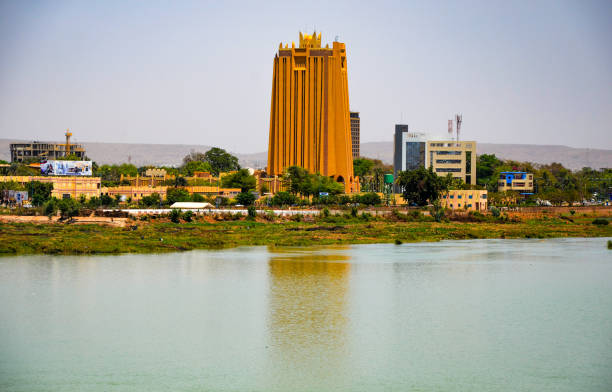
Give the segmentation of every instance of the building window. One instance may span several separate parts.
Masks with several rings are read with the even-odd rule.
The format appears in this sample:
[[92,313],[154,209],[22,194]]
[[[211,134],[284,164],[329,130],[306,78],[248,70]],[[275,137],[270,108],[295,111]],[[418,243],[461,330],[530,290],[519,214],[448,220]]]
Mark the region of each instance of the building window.
[[483,199],[487,199],[487,194],[482,194],[481,197]]
[[450,195],[450,198],[453,199],[454,199],[454,195]]
[[459,173],[461,172],[461,168],[436,168],[436,172],[439,173]]
[[473,197],[473,195],[469,195],[469,199],[472,199]]
[[437,155],[461,155],[461,151],[436,151]]
[[458,195],[458,199],[461,199],[462,197],[462,195]]
[[435,161],[437,162],[435,163],[440,164],[461,164],[461,160],[453,159],[439,159]]

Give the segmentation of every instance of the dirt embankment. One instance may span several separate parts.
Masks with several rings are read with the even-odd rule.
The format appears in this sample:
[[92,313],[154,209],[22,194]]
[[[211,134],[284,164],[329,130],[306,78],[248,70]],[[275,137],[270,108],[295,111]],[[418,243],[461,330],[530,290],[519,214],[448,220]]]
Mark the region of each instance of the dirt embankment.
[[66,220],[60,220],[60,218],[56,216],[50,218],[46,216],[29,216],[7,215],[0,215],[0,223],[23,223],[46,224],[54,223],[69,224],[97,224],[118,227],[125,227],[127,222],[128,218],[98,217],[93,216],[83,217],[76,217]]

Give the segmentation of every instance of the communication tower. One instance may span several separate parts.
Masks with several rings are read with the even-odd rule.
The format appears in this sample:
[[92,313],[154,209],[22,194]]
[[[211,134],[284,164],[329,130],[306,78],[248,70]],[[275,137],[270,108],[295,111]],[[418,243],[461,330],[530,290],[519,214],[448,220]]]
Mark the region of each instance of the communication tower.
[[461,125],[462,123],[462,114],[457,114],[455,115],[456,129],[457,141],[459,141]]

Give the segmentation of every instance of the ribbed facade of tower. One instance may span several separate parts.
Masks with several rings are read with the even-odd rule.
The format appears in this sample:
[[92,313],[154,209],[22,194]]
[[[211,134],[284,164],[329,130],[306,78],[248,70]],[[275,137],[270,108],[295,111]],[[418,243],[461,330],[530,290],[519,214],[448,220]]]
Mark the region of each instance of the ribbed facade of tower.
[[303,167],[310,172],[332,177],[337,181],[343,182],[347,193],[358,191],[358,181],[354,179],[349,107],[346,52],[345,43],[333,42],[333,48],[321,48],[321,34],[305,35],[300,34],[300,41],[298,49],[293,42],[291,46],[281,44],[274,60],[267,173],[272,176],[282,174],[285,168],[293,165]]

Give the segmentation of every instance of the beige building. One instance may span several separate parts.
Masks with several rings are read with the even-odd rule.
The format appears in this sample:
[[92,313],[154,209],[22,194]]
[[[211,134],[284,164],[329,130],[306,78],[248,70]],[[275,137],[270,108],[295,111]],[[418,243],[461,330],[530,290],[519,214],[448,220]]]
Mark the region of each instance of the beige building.
[[166,199],[167,186],[155,186],[141,185],[137,186],[129,185],[123,185],[125,186],[105,187],[101,188],[101,193],[113,197],[120,196],[124,198],[125,200],[130,199],[134,201],[138,201],[146,196],[150,196],[155,193],[159,195],[161,199]]
[[533,174],[525,172],[501,172],[500,177],[498,181],[498,192],[513,191],[517,191],[523,193],[533,193],[534,187]]
[[460,178],[467,184],[476,185],[476,141],[460,141],[446,140],[432,141],[430,140],[426,142],[425,159],[425,168],[432,166],[435,173],[440,176],[445,176],[449,174],[456,178]]
[[427,133],[417,132],[410,132],[407,124],[396,124],[395,128],[394,143],[394,177],[397,178],[399,171],[415,170],[421,167],[427,168],[432,167],[434,172],[440,176],[446,176],[450,173],[453,177],[460,178],[467,184],[476,185],[476,141],[460,141],[428,137]]
[[449,190],[447,193],[441,196],[441,206],[453,210],[461,210],[486,211],[488,207],[487,190]]
[[30,182],[35,181],[54,184],[51,196],[59,199],[66,198],[79,198],[83,195],[88,199],[94,196],[100,197],[101,193],[101,178],[97,177],[73,176],[58,177],[44,176],[0,176],[0,182],[7,182],[14,181],[25,185]]

